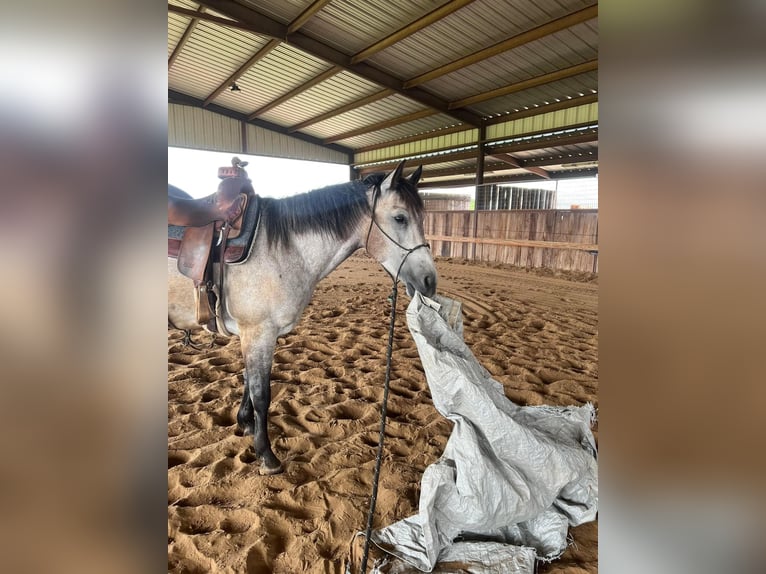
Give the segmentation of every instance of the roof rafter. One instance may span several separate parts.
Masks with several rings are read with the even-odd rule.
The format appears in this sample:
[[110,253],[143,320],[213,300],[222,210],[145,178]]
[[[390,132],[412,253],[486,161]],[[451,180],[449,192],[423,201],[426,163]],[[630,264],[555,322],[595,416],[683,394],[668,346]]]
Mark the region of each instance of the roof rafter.
[[598,5],[594,4],[585,8],[556,19],[483,49],[408,80],[404,82],[404,87],[409,88],[419,85],[504,52],[591,19],[598,16]]
[[476,0],[452,0],[414,21],[357,53],[351,59],[351,63],[354,64],[362,61],[424,28],[443,18]]
[[314,14],[318,12],[327,4],[332,0],[316,0],[311,4],[297,17],[288,25],[287,30],[288,34],[296,31],[306,23]]
[[507,153],[503,154],[492,154],[490,156],[516,168],[520,168],[540,176],[546,179],[550,179],[550,174],[545,170],[539,167],[526,166],[518,159],[511,154]]
[[[172,67],[175,61],[180,54],[184,46],[191,36],[200,18],[192,16],[191,20],[173,50],[168,60],[168,70]],[[203,15],[206,9],[204,6],[200,6],[198,10],[194,13]]]
[[[221,25],[254,33],[260,33],[259,30],[252,26],[233,20],[213,15],[208,13],[204,13],[172,4],[168,4],[168,11],[171,12],[195,18],[198,20],[206,21],[219,24]],[[200,7],[204,9],[206,7],[202,6]]]
[[419,103],[472,125],[481,125],[481,117],[467,110],[448,110],[447,102],[428,92],[417,88],[405,90],[401,80],[382,70],[365,63],[352,64],[348,55],[324,43],[298,32],[288,33],[286,26],[252,9],[231,0],[199,0],[200,3],[217,12],[247,24],[250,31],[284,41],[314,56],[346,69],[367,80],[393,90]]

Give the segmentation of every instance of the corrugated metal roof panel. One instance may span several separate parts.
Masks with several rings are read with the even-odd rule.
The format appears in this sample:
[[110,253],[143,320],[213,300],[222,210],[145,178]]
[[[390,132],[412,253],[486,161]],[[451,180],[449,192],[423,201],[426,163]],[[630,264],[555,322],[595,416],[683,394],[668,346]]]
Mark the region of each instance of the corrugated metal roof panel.
[[239,3],[252,8],[258,12],[273,19],[278,21],[283,24],[287,24],[299,16],[309,5],[313,3],[313,0],[283,0],[269,1],[247,0],[239,0]]
[[168,58],[170,56],[190,23],[191,19],[185,16],[168,12]]
[[[406,78],[413,77],[495,43],[516,32],[522,31],[521,27],[512,21],[507,10],[498,11],[487,21],[484,16],[486,2],[474,2],[456,12],[379,53],[373,56],[369,61],[393,73],[401,74]],[[419,58],[412,58],[412,53],[417,53]]]
[[369,46],[441,5],[444,1],[437,2],[426,0],[388,0],[384,2],[360,2],[356,0],[334,0],[305,24],[302,30],[307,34],[349,55],[356,53]]
[[571,50],[581,57],[588,58],[590,54],[598,52],[598,43],[599,39],[598,24],[598,19],[592,19],[582,23],[568,28],[556,36],[556,40],[564,43],[569,51]]
[[199,8],[198,4],[189,0],[168,0],[168,4],[179,6],[181,7],[195,10]]
[[[596,48],[586,47],[576,51],[561,41],[561,37],[576,39],[568,29],[558,33],[506,52],[423,84],[424,89],[434,92],[451,101],[461,99],[523,81],[591,60],[599,56]],[[584,23],[581,27],[586,30]]]
[[328,64],[298,49],[285,44],[280,44],[254,65],[236,81],[242,91],[236,92],[225,91],[215,100],[218,104],[249,114],[327,69]]
[[241,125],[239,121],[203,109],[175,104],[168,104],[168,145],[172,146],[193,148],[236,153],[242,153]]
[[291,126],[305,121],[382,90],[380,86],[349,72],[341,72],[267,112],[262,117],[266,120],[282,125]]
[[[536,0],[483,0],[472,3],[443,19],[373,56],[369,62],[404,78],[411,78],[536,27],[552,19],[557,18],[584,7],[591,3],[587,0],[544,1]],[[417,52],[418,58],[412,57]]]
[[[406,115],[415,112],[428,109],[420,104],[400,95],[393,95],[389,97],[334,117],[308,127],[305,131],[317,137],[326,138]],[[387,139],[394,139],[401,136],[395,136]],[[377,139],[377,142],[386,140]]]
[[262,38],[250,33],[232,29],[208,22],[200,21],[175,63],[168,72],[168,87],[204,100],[254,53],[267,42]]

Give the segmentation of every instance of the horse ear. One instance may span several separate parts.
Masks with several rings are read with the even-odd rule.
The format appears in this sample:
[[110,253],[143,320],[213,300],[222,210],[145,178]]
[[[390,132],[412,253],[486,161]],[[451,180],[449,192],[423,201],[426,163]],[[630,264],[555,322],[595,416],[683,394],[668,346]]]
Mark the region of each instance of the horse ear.
[[423,168],[421,164],[409,177],[408,179],[410,183],[414,186],[416,186],[420,179],[422,175]]
[[385,193],[389,190],[396,187],[400,179],[401,179],[405,161],[402,161],[383,181],[380,186],[381,192]]

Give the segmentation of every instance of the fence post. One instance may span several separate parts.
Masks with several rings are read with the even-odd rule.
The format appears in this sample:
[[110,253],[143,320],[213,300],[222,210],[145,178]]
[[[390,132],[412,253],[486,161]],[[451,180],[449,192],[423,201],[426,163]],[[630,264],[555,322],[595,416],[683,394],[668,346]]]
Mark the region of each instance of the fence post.
[[[476,205],[474,205],[473,218],[472,233],[471,237],[475,240],[477,236],[478,220],[478,210]],[[476,249],[477,245],[476,241],[472,241],[472,250],[471,258],[474,262],[476,258]]]

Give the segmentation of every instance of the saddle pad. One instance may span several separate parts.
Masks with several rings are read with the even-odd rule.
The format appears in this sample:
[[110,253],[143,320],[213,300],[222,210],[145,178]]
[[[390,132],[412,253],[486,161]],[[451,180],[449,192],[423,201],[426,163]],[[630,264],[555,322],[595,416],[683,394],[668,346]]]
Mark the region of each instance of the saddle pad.
[[[242,219],[241,229],[236,237],[229,237],[225,251],[224,258],[226,264],[241,263],[246,260],[256,233],[260,206],[260,198],[256,195],[248,199]],[[182,226],[168,225],[168,257],[178,258],[181,244],[186,228]],[[218,250],[213,248],[213,253],[217,256]]]

